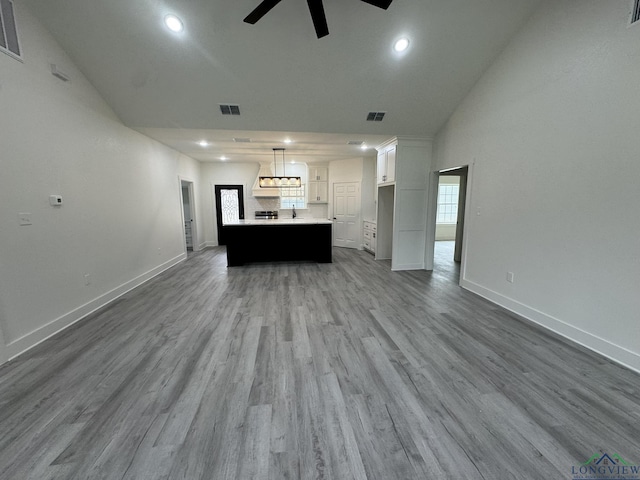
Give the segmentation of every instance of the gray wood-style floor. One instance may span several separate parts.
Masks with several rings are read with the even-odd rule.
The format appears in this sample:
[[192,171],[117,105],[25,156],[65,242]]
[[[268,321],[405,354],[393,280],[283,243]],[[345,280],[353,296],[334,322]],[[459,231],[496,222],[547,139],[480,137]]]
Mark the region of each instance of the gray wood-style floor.
[[448,260],[438,260],[435,272],[391,272],[387,262],[376,262],[365,252],[334,248],[334,264],[264,264],[228,269],[223,247],[197,254],[95,314],[0,368],[0,479],[338,479],[571,479],[571,469],[598,452],[617,453],[629,462],[640,463],[640,376],[583,349],[549,334],[456,286],[457,268]]

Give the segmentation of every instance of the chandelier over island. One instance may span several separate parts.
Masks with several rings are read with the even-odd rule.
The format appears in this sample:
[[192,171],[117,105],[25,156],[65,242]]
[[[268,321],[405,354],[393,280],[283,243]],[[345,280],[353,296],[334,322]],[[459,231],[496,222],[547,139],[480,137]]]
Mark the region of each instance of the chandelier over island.
[[[285,148],[273,148],[274,160],[274,175],[270,176],[259,176],[259,185],[261,188],[288,187],[301,187],[301,177],[297,176],[287,176],[285,166]],[[277,175],[277,169],[276,152],[282,152],[282,163],[283,167],[282,172],[282,176]]]

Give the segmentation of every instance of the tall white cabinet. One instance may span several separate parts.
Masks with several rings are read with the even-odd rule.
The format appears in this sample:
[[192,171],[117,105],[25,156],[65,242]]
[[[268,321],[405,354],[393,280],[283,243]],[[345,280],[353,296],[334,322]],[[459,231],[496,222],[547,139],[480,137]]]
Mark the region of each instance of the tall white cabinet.
[[409,270],[426,269],[425,255],[429,191],[429,175],[432,159],[432,143],[430,139],[410,137],[394,137],[375,148],[378,152],[377,172],[378,186],[377,219],[377,238],[376,259],[391,259],[391,270]]
[[396,144],[390,144],[378,151],[377,158],[377,184],[389,184],[395,182]]
[[308,190],[308,204],[323,203],[328,203],[328,167],[324,166],[315,166],[309,167]]

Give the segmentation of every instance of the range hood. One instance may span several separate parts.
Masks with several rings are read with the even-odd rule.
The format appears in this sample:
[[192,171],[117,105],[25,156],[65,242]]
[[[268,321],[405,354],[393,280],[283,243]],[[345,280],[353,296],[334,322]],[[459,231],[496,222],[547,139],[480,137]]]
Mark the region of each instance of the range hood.
[[274,175],[271,163],[260,163],[260,168],[257,176],[252,188],[252,195],[255,197],[280,197],[280,188],[261,188],[259,183],[260,177],[269,177]]

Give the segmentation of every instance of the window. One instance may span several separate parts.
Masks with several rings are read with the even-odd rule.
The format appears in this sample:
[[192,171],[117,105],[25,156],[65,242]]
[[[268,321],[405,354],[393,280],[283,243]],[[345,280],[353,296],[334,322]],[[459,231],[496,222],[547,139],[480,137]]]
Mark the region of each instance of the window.
[[281,187],[281,200],[280,209],[290,209],[294,206],[298,209],[302,209],[306,208],[305,193],[305,184],[303,184],[299,187]]
[[440,184],[438,193],[437,224],[453,224],[457,222],[459,190],[459,185],[449,184]]
[[19,58],[21,54],[18,42],[17,30],[15,21],[13,4],[12,0],[0,0],[0,50],[14,57]]

